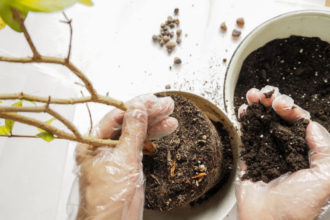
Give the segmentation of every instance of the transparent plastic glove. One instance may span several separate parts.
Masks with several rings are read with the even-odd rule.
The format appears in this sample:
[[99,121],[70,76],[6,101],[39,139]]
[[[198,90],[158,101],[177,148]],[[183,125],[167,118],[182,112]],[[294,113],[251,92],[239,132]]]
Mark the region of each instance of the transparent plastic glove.
[[[297,219],[301,220],[314,219],[326,208],[330,195],[330,135],[325,128],[315,122],[311,121],[307,127],[306,132],[306,139],[310,149],[309,156],[311,168],[285,174],[267,184],[261,181],[253,183],[247,180],[240,182],[237,189],[237,193],[239,217],[242,220],[250,219],[259,220],[259,219],[266,220],[270,219],[275,220],[282,220]],[[272,106],[275,111],[285,120],[292,121],[302,118],[310,118],[309,113],[293,103],[293,99],[285,95],[280,95],[277,88],[268,86],[260,91],[256,89],[252,89],[247,92],[247,100],[250,105],[255,102],[260,102],[265,105]],[[246,104],[239,109],[239,115],[244,114],[247,107]],[[275,91],[271,97],[267,98],[263,93],[271,91]],[[244,170],[244,163],[241,168]]]
[[147,134],[154,139],[169,134],[175,130],[178,125],[177,119],[168,116],[173,112],[174,106],[174,102],[170,97],[158,98],[153,95],[147,95],[138,97],[127,103],[128,109],[126,112],[116,109],[107,114],[101,121],[96,131],[96,136],[100,138],[115,138],[120,135],[119,143],[116,147],[112,148],[107,147],[99,148],[95,151],[89,150],[88,146],[83,144],[78,146],[76,150],[76,157],[77,163],[80,168],[79,180],[80,186],[80,204],[77,219],[118,220],[129,220],[142,219],[144,203],[144,179],[142,167],[142,153],[143,143]]

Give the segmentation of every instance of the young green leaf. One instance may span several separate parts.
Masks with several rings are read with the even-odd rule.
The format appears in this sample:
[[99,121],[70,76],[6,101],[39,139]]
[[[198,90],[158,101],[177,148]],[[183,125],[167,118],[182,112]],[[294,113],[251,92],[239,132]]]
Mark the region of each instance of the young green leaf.
[[18,107],[22,107],[23,101],[24,100],[20,100],[19,102],[13,104],[12,106]]
[[[58,120],[54,117],[50,119],[45,122],[47,124],[51,124],[54,120]],[[45,132],[46,131],[40,128],[37,129],[41,132]]]
[[35,105],[37,104],[33,101],[25,98],[24,98],[20,100],[25,101],[27,101]]
[[1,101],[0,101],[1,104],[3,102]]
[[0,135],[10,135],[10,132],[6,126],[0,126]]
[[1,17],[0,15],[0,29],[4,28],[6,25],[6,24],[2,18]]
[[36,135],[36,137],[42,138],[44,140],[48,142],[52,141],[54,139],[54,135],[52,133],[45,131],[43,132],[41,132]]
[[11,120],[5,119],[5,126],[8,132],[8,133],[12,133],[12,130],[15,122]]
[[[5,124],[3,130],[4,134],[5,132],[7,136],[8,135],[11,134],[15,123],[13,120],[5,119]],[[13,104],[12,106],[21,107],[23,102],[21,99],[19,102]]]

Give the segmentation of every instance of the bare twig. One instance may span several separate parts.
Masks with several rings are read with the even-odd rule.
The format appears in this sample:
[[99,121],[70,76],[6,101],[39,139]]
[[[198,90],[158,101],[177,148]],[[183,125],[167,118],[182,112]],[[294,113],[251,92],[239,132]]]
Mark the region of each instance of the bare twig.
[[67,60],[62,58],[50,57],[43,56],[35,57],[16,58],[6,57],[1,57],[0,55],[0,61],[16,63],[42,63],[57,64],[65,66],[70,70],[79,78],[83,81],[87,89],[91,95],[91,96],[95,96],[97,95],[96,91],[93,86],[89,79],[73,64],[71,62],[67,62]]
[[92,137],[85,137],[83,136],[79,138],[72,134],[63,131],[51,125],[45,123],[41,121],[25,116],[14,113],[7,113],[1,112],[0,114],[0,118],[5,118],[11,120],[29,125],[40,128],[53,134],[58,138],[75,141],[81,143],[83,143],[91,145],[95,147],[106,146],[112,146],[112,147],[118,144],[118,141],[114,140],[110,140],[100,139]]
[[[55,98],[50,99],[50,104],[62,104],[64,105],[69,104],[67,105],[76,104],[80,104],[90,102],[99,103],[117,107],[118,108],[125,111],[127,108],[125,104],[121,101],[119,101],[107,96],[98,95],[95,97],[88,96],[84,97],[67,99]],[[43,103],[47,103],[48,102],[48,98],[44,97],[36,96],[29,94],[28,94],[21,92],[22,93],[4,94],[0,94],[0,100],[7,100],[26,99],[32,101]]]
[[40,55],[35,46],[25,26],[24,21],[20,12],[16,9],[12,8],[13,16],[15,20],[19,23],[20,27],[23,32],[26,39],[33,53],[33,58],[37,59],[40,58]]
[[72,19],[69,19],[65,12],[62,12],[64,17],[65,17],[65,19],[64,23],[68,24],[70,29],[70,37],[68,49],[68,54],[66,59],[68,63],[69,62],[71,54],[72,44],[73,31],[72,24]]
[[71,122],[55,111],[50,108],[49,107],[49,103],[45,104],[47,105],[41,106],[28,107],[8,106],[0,106],[0,113],[11,112],[25,112],[40,113],[44,112],[49,114],[51,115],[64,124],[67,128],[71,130],[74,135],[78,138],[81,138],[81,135],[78,130]]
[[[91,135],[92,133],[93,125],[93,121],[92,116],[88,103],[85,103],[89,116],[90,122],[90,128],[88,134]],[[80,91],[82,96],[84,96],[83,91]]]

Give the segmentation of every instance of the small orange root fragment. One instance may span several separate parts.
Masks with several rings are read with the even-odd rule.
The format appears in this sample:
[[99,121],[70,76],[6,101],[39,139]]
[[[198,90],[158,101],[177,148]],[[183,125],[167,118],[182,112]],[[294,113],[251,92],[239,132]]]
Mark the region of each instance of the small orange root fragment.
[[191,178],[194,179],[200,178],[207,175],[206,173],[200,173],[195,176]]
[[173,161],[172,164],[170,172],[170,177],[173,178],[175,174],[175,171],[176,161]]

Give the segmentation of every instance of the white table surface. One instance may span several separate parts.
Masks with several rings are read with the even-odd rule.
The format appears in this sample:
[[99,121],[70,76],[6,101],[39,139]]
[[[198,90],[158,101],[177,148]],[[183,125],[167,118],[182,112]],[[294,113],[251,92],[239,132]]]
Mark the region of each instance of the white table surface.
[[[73,20],[74,31],[72,59],[75,64],[86,73],[100,93],[109,92],[110,96],[126,101],[137,95],[165,90],[165,85],[171,85],[171,89],[187,91],[202,95],[214,103],[223,110],[222,90],[226,66],[221,60],[227,57],[228,62],[233,52],[243,38],[259,24],[277,15],[294,10],[311,9],[330,10],[324,6],[324,0],[184,0],[138,0],[104,1],[94,0],[95,5],[90,8],[78,4],[66,11]],[[38,141],[0,139],[0,172],[5,174],[0,178],[0,219],[27,220],[50,219],[62,220],[66,218],[67,201],[74,178],[74,163],[73,154],[74,144],[64,141],[55,141],[49,144]],[[31,67],[16,65],[13,69],[6,64],[0,63],[0,92],[5,93],[24,90],[43,94],[70,95],[75,96],[80,88],[73,83],[78,80],[62,67],[38,65]],[[60,13],[46,14],[31,14],[26,21],[32,37],[40,52],[46,55],[65,56],[68,42],[68,27],[58,21],[63,18]],[[160,24],[172,13],[175,7],[180,8],[180,19],[183,32],[182,44],[170,55],[151,42],[151,36],[158,33]],[[31,54],[23,36],[7,28],[0,31],[0,55],[26,56]],[[61,110],[84,132],[88,130],[89,120],[85,106],[78,106],[73,114],[73,109]],[[239,41],[233,41],[231,35],[237,17],[244,17],[246,23]],[[92,104],[91,109],[94,114],[94,122],[98,121],[110,108]],[[180,67],[169,69],[176,55],[184,61]],[[219,33],[219,26],[224,20],[229,28],[226,34]],[[236,219],[236,206],[226,219]],[[21,79],[18,70],[31,75],[27,78]],[[22,174],[22,166],[27,174]],[[323,219],[330,219],[326,215]],[[43,73],[46,77],[40,77]],[[26,131],[25,127],[20,131]]]

